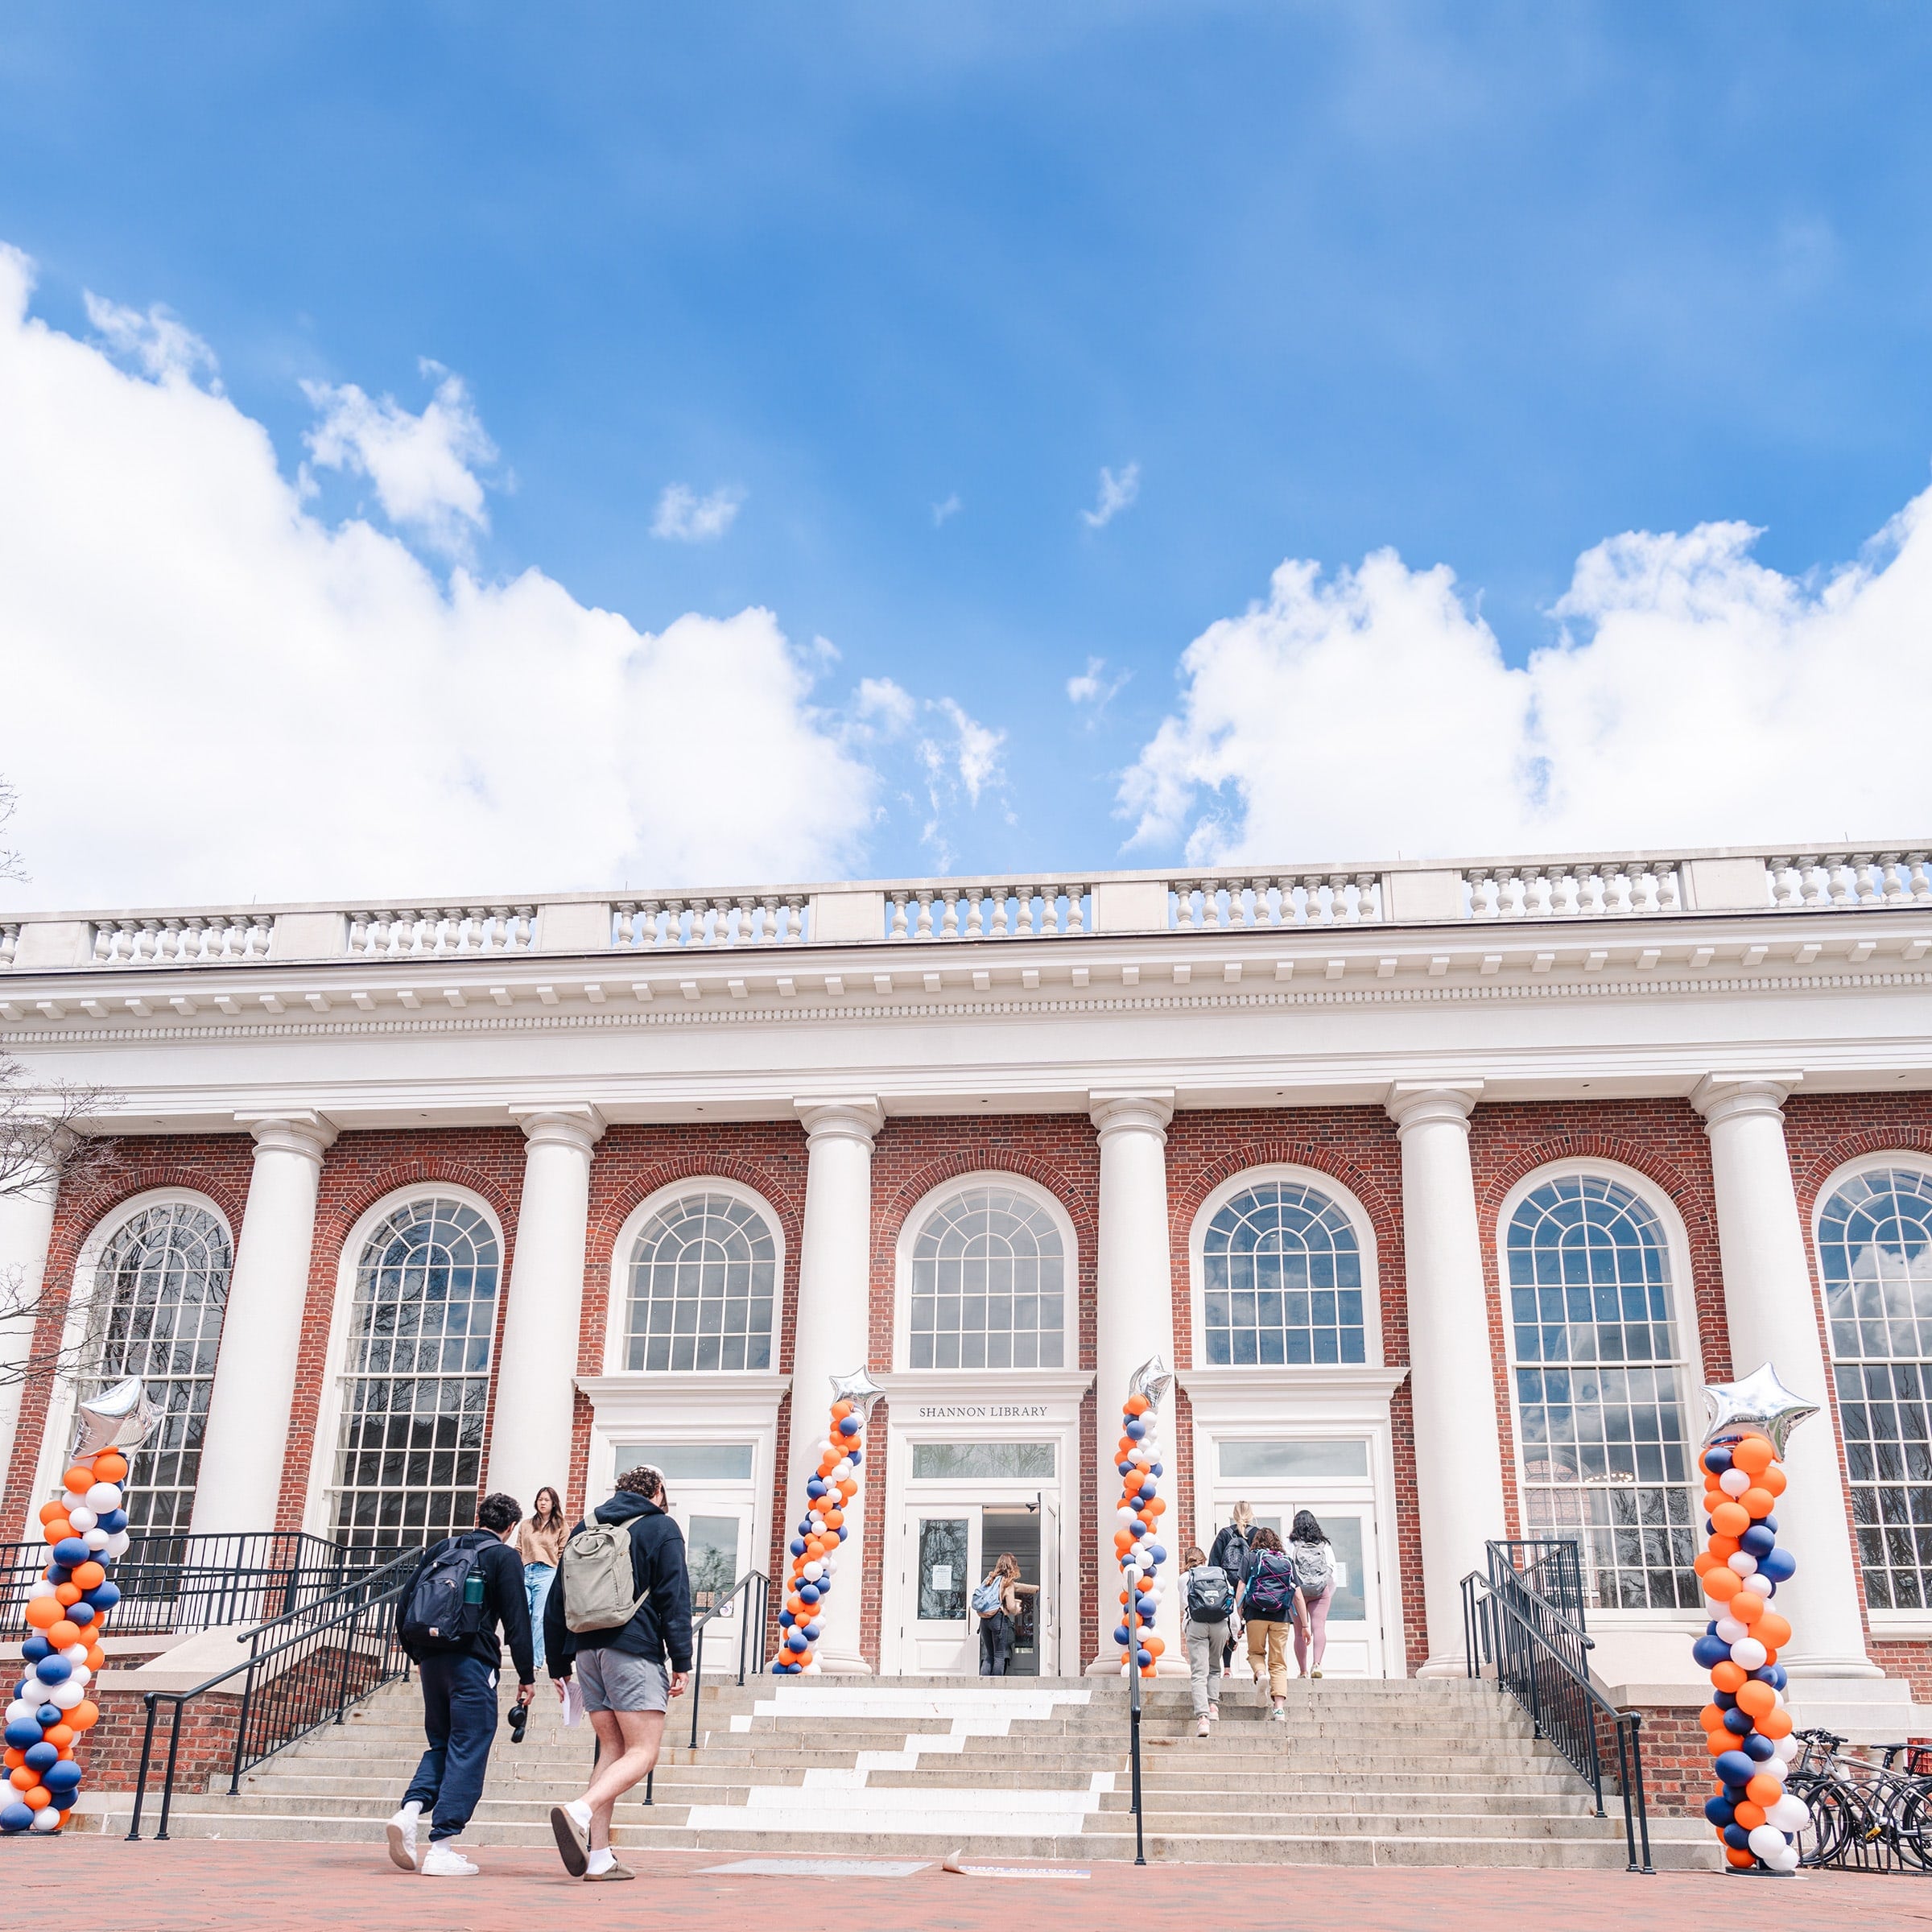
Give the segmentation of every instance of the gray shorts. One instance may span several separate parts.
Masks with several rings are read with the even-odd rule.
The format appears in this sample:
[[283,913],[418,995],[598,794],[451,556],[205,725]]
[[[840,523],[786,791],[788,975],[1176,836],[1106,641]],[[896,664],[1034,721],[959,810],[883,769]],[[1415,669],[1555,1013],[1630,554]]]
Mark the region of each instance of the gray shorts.
[[669,1706],[669,1680],[664,1667],[658,1663],[609,1647],[580,1651],[573,1665],[585,1711],[665,1712]]

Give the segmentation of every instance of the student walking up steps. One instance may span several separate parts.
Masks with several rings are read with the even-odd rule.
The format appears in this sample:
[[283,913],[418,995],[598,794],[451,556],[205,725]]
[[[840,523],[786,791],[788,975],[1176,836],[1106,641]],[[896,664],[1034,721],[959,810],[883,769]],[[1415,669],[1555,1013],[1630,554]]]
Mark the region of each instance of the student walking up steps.
[[1258,1687],[1265,1668],[1274,1721],[1286,1722],[1287,1633],[1290,1619],[1299,1629],[1306,1627],[1306,1612],[1294,1568],[1275,1531],[1265,1527],[1255,1530],[1253,1540],[1253,1556],[1241,1601],[1246,1624],[1248,1660]]
[[1319,1679],[1323,1674],[1321,1667],[1325,1650],[1326,1625],[1335,1583],[1335,1561],[1333,1549],[1311,1512],[1298,1510],[1293,1521],[1288,1552],[1294,1563],[1307,1614],[1306,1624],[1298,1624],[1293,1640],[1298,1668],[1302,1674]]

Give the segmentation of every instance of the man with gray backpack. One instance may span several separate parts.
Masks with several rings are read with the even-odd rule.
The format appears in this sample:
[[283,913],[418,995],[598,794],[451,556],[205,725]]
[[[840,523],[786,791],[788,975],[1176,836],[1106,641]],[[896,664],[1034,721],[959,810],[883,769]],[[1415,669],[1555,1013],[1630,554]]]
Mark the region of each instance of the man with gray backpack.
[[630,1880],[635,1873],[617,1862],[609,1841],[615,1802],[650,1773],[658,1757],[670,1699],[682,1695],[692,1666],[691,1599],[683,1537],[665,1509],[662,1474],[646,1464],[619,1475],[613,1495],[567,1538],[545,1610],[544,1645],[547,1668],[562,1696],[573,1674],[598,1743],[598,1759],[591,1782],[580,1798],[553,1808],[550,1817],[560,1857],[572,1876],[597,1882]]
[[1183,1637],[1191,1676],[1193,1710],[1198,1736],[1208,1736],[1211,1723],[1219,1719],[1220,1652],[1231,1630],[1239,1579],[1220,1566],[1209,1562],[1198,1546],[1191,1546],[1183,1553],[1186,1567],[1181,1577],[1183,1615]]

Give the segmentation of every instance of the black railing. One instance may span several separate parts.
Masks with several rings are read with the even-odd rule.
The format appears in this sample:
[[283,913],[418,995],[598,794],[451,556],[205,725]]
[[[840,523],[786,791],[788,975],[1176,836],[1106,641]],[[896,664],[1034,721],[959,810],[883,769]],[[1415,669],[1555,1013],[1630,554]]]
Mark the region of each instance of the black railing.
[[1472,1571],[1462,1583],[1467,1665],[1472,1678],[1492,1666],[1500,1689],[1511,1694],[1530,1717],[1538,1735],[1549,1740],[1593,1790],[1597,1816],[1604,1815],[1604,1733],[1614,1736],[1616,1757],[1616,1787],[1623,1801],[1629,1871],[1653,1872],[1640,1749],[1641,1717],[1634,1711],[1619,1711],[1591,1681],[1587,1654],[1595,1647],[1579,1620],[1530,1585],[1530,1576],[1542,1571],[1520,1567],[1512,1553],[1523,1546],[1492,1542],[1488,1546],[1488,1575]]
[[1142,1703],[1140,1671],[1130,1664],[1128,1671],[1129,1686],[1129,1750],[1131,1786],[1130,1808],[1135,1821],[1136,1866],[1145,1866],[1142,1785],[1141,1745]]
[[[114,1563],[113,1577],[122,1596],[109,1621],[114,1636],[182,1634],[235,1624],[258,1624],[288,1615],[330,1595],[389,1561],[396,1551],[352,1549],[303,1532],[255,1532],[225,1534],[134,1533],[126,1553]],[[29,1594],[44,1574],[48,1556],[44,1543],[0,1544],[0,1628],[18,1629]]]
[[1580,1629],[1586,1626],[1585,1596],[1579,1545],[1574,1538],[1492,1541],[1487,1545],[1492,1568],[1499,1558],[1520,1577],[1526,1588],[1550,1603]]
[[741,1688],[749,1672],[754,1677],[762,1674],[766,1657],[766,1624],[770,1587],[767,1575],[756,1571],[747,1573],[716,1598],[693,1625],[691,1747],[696,1748],[699,1742],[700,1708],[703,1683],[704,1634],[715,1619],[730,1613],[732,1604],[737,1603],[741,1624],[737,1682]]
[[229,1795],[237,1794],[242,1773],[284,1746],[328,1722],[341,1723],[346,1709],[382,1686],[406,1674],[410,1665],[398,1638],[399,1602],[421,1554],[413,1549],[333,1592],[259,1626],[249,1634],[246,1660],[184,1691],[151,1690],[145,1695],[146,1718],[129,1839],[138,1839],[161,1704],[173,1707],[155,1838],[164,1841],[177,1779],[184,1713],[196,1699],[242,1678],[230,1761]]

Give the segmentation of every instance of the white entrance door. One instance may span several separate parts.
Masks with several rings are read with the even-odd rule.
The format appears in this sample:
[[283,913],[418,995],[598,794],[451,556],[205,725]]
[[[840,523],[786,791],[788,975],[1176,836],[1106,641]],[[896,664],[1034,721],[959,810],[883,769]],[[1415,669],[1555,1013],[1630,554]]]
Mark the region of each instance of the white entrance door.
[[906,1669],[912,1674],[964,1674],[977,1671],[977,1637],[969,1607],[970,1595],[980,1575],[981,1525],[977,1506],[921,1505],[915,1509],[906,1523],[902,1597],[908,1612],[902,1643]]
[[[1335,1554],[1335,1574],[1326,1624],[1326,1649],[1323,1665],[1324,1676],[1380,1678],[1383,1674],[1382,1635],[1377,1608],[1381,1596],[1373,1510],[1368,1506],[1333,1503],[1321,1505],[1316,1514]],[[1257,1505],[1255,1523],[1274,1530],[1286,1544],[1293,1513],[1277,1513]]]

